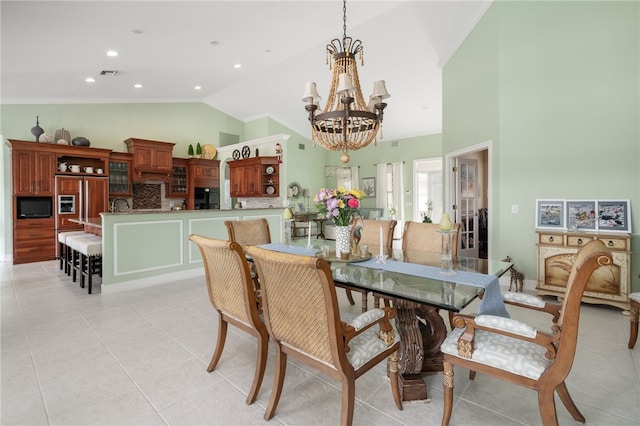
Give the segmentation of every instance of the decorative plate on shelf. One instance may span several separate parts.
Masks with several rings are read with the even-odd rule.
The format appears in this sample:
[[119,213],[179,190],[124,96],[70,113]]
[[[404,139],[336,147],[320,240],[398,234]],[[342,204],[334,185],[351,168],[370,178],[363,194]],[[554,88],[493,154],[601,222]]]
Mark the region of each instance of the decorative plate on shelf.
[[202,146],[202,151],[204,160],[205,159],[214,159],[217,153],[216,149],[213,145],[207,144]]
[[268,186],[266,189],[267,194],[271,195],[275,193],[275,188],[272,186]]
[[245,159],[250,157],[250,150],[249,146],[243,146],[242,149],[242,158],[246,158]]
[[267,174],[273,174],[275,172],[275,168],[272,166],[268,166],[265,171],[266,171]]
[[239,150],[237,150],[237,149],[233,151],[232,156],[234,160],[236,160],[240,159],[241,154]]

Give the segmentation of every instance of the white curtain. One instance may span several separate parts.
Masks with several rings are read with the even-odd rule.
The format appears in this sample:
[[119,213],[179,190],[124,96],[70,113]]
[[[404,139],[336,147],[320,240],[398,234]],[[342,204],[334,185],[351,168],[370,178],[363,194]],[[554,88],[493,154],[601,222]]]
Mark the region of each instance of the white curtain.
[[350,166],[351,174],[351,187],[350,189],[360,188],[359,181],[360,183],[359,176],[359,166],[352,166],[351,168]]
[[381,163],[376,165],[376,186],[375,190],[376,198],[376,208],[387,208],[387,165],[386,163]]
[[404,194],[403,171],[403,162],[392,163],[393,201],[393,205],[396,209],[396,215],[398,219],[403,220],[404,218]]

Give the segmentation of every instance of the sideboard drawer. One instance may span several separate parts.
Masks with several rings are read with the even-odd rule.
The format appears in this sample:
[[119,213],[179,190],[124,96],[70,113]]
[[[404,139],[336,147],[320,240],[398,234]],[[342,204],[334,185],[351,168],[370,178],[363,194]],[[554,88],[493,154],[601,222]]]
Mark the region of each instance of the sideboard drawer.
[[599,238],[607,247],[613,250],[617,249],[618,250],[629,250],[628,246],[627,248],[628,239],[606,238]]
[[577,247],[582,246],[586,244],[590,241],[594,239],[594,238],[587,236],[568,236],[567,239],[567,244],[568,246]]
[[547,234],[541,234],[543,233],[539,234],[540,243],[543,244],[557,245],[562,246],[563,244],[563,236],[561,235]]

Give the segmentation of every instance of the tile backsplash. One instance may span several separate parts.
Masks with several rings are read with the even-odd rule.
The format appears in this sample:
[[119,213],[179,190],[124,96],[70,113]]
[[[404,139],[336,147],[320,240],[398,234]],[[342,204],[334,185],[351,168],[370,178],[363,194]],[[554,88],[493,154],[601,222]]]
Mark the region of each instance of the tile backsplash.
[[137,183],[133,185],[133,209],[161,209],[163,196],[162,192],[164,184],[153,184]]

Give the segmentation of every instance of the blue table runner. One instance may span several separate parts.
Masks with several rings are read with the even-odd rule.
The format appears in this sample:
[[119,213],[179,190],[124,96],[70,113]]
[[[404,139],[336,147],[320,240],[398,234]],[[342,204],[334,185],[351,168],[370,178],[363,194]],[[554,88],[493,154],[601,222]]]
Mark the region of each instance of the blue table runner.
[[[442,275],[439,268],[431,266],[391,260],[387,260],[386,263],[377,263],[375,259],[371,259],[363,262],[358,262],[357,266],[399,273],[431,279],[452,282],[458,284],[470,285],[484,288],[484,293],[479,306],[479,314],[495,315],[509,318],[509,315],[505,308],[497,276],[465,271],[456,271],[456,275]],[[279,243],[271,243],[258,246],[266,249],[299,255],[314,256],[319,250],[316,248],[309,248],[302,246],[289,246]]]

